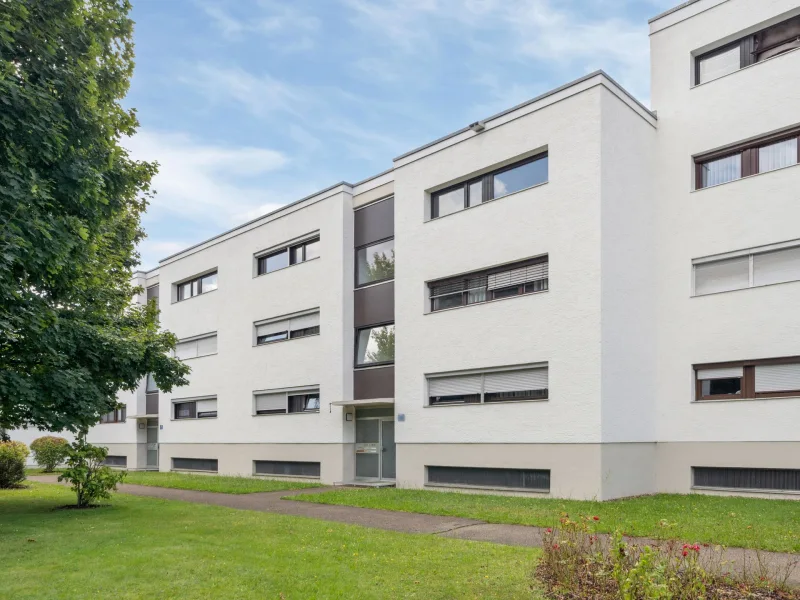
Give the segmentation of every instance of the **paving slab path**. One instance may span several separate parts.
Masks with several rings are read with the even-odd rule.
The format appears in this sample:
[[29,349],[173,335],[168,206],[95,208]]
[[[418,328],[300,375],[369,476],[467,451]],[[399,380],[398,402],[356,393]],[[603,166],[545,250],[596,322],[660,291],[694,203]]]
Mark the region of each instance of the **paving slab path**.
[[[545,528],[524,525],[492,524],[480,520],[337,505],[292,501],[291,496],[323,493],[337,488],[325,487],[242,494],[231,494],[128,484],[120,484],[119,492],[132,495],[222,506],[230,508],[296,516],[414,534],[428,534],[460,539],[516,546],[541,547]],[[786,584],[800,588],[800,554],[759,551],[741,548],[725,548],[723,559],[730,567],[731,572],[752,571],[759,560],[774,572],[782,573],[791,571]],[[626,539],[633,543],[654,545],[663,544],[663,540],[631,537]],[[42,483],[58,483],[57,476],[29,476],[30,480]],[[703,548],[701,552],[713,552],[713,550]]]

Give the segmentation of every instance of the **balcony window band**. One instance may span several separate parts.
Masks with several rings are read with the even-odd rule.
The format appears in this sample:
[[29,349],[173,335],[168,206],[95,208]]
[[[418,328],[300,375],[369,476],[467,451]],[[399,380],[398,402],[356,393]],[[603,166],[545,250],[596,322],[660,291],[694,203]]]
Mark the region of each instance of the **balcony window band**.
[[548,152],[540,154],[489,172],[475,178],[469,179],[435,192],[431,194],[431,218],[435,219],[468,208],[544,183],[548,182]]
[[800,397],[800,357],[779,358],[704,365],[695,365],[696,401],[727,399],[748,399],[794,397]]
[[777,133],[695,157],[695,189],[701,189],[790,166],[800,163],[800,126]]
[[534,259],[481,271],[472,272],[461,276],[437,281],[429,283],[430,310],[433,312],[459,306],[470,305],[513,296],[549,290],[549,265],[548,256]]

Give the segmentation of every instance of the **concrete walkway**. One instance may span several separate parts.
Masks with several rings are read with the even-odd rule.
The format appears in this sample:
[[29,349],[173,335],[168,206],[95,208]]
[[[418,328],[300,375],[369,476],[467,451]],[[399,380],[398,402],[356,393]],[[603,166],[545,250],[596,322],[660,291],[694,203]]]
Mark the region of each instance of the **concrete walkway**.
[[[544,529],[526,525],[490,524],[479,520],[345,506],[310,503],[283,499],[289,496],[319,493],[336,489],[327,487],[244,494],[229,494],[125,484],[120,484],[119,492],[132,495],[214,505],[243,510],[249,510],[332,521],[406,533],[439,535],[446,537],[516,546],[541,547]],[[724,552],[724,560],[733,572],[745,569],[751,571],[760,561],[777,574],[792,570],[786,584],[800,587],[800,568],[795,568],[800,560],[800,554],[770,552],[728,547]],[[30,480],[42,483],[58,483],[57,476],[30,476]],[[656,545],[664,541],[641,538],[625,538],[634,543]]]

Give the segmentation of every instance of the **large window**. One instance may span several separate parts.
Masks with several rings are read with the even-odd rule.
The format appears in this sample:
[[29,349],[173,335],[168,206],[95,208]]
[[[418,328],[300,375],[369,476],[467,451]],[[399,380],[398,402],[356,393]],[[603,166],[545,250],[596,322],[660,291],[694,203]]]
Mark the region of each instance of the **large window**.
[[737,41],[696,57],[695,83],[700,84],[716,79],[745,67],[800,47],[800,16],[788,20],[737,40]]
[[216,271],[182,283],[177,284],[177,301],[182,301],[198,295],[218,289],[218,279]]
[[178,420],[185,419],[194,419],[213,418],[217,417],[217,399],[213,397],[200,399],[183,401],[179,400],[173,402],[174,419]]
[[488,173],[474,179],[468,180],[431,194],[431,218],[438,218],[486,202],[544,183],[548,181],[548,155],[545,153]]
[[548,256],[494,268],[470,273],[456,277],[428,283],[431,311],[436,311],[536,292],[549,290],[549,281]]
[[356,333],[356,366],[367,366],[393,363],[395,356],[395,328],[394,324],[381,325],[358,329]]
[[783,358],[733,362],[704,365],[695,365],[696,391],[696,400],[741,399],[788,397],[800,397],[800,357]]
[[297,390],[274,392],[259,392],[254,395],[255,415],[261,415],[313,413],[320,412],[320,396],[318,388],[311,390]]
[[696,157],[695,162],[695,188],[700,189],[714,186],[757,174],[763,173],[798,164],[800,160],[800,145],[798,139],[800,128],[794,128],[783,132]]
[[126,406],[121,406],[116,409],[105,414],[101,415],[100,422],[101,424],[114,423],[122,423],[126,421]]
[[176,344],[175,353],[175,357],[181,360],[185,360],[193,358],[215,354],[217,353],[217,334],[213,333],[181,341]]
[[357,249],[356,254],[356,285],[360,286],[393,279],[395,262],[394,239],[374,243]]
[[747,251],[743,254],[728,258],[716,260],[712,258],[706,259],[699,259],[693,262],[694,276],[694,294],[698,296],[721,292],[795,281],[800,281],[800,245],[775,249],[765,248],[758,251]]
[[309,313],[305,313],[290,317],[284,317],[262,322],[256,323],[256,344],[260,345],[315,335],[320,334],[320,324],[319,311]]
[[278,270],[319,257],[319,251],[320,237],[315,237],[305,241],[276,250],[257,258],[257,271],[258,275],[269,273]]
[[449,405],[509,402],[528,400],[540,400],[548,398],[548,366],[541,367],[489,370],[464,374],[434,375],[427,376],[429,405]]

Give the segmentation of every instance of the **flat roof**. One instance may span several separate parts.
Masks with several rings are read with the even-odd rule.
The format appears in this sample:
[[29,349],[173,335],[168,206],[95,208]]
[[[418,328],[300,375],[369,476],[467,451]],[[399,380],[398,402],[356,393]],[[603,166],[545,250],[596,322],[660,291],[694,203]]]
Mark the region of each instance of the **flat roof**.
[[667,10],[648,20],[648,24],[653,23],[653,22],[671,14],[689,6],[696,3],[701,0],[688,0],[679,5]]

